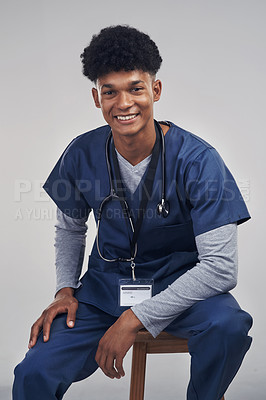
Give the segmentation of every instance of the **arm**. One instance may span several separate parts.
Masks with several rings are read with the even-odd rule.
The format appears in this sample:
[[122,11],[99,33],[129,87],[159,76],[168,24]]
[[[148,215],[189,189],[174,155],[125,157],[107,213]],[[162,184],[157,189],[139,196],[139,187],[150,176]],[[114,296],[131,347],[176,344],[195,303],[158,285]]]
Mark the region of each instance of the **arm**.
[[145,327],[155,337],[168,325],[183,312],[197,302],[212,296],[229,291],[236,285],[237,275],[237,228],[236,224],[229,224],[200,235],[196,237],[196,243],[199,255],[199,262],[190,270],[175,281],[166,289],[152,298],[134,306],[123,313],[102,338],[99,344],[95,359],[105,374],[111,378],[119,378],[125,375],[122,364],[124,356],[135,341],[136,334],[141,328]]
[[191,269],[170,285],[165,290],[148,300],[134,306],[132,310],[145,327],[155,337],[168,325],[183,312],[197,302],[219,294],[224,293],[232,289],[236,286],[237,278],[237,224],[228,224],[197,236],[196,240],[199,262]]
[[55,225],[56,229],[55,236],[55,254],[56,276],[56,293],[61,289],[65,287],[69,287],[76,289],[81,286],[79,279],[81,272],[84,256],[86,241],[87,224],[86,226],[87,218],[76,219],[68,217],[58,208],[57,211],[57,221]]
[[74,289],[80,287],[79,277],[81,272],[84,255],[85,245],[85,237],[87,229],[86,222],[88,218],[77,219],[73,219],[67,216],[57,209],[57,217],[55,239],[55,253],[56,275],[56,293],[54,301],[46,308],[36,322],[32,325],[29,343],[29,348],[33,347],[36,343],[39,333],[43,328],[43,337],[45,342],[49,340],[50,332],[50,328],[54,318],[61,313],[67,313],[67,324],[70,329],[75,325],[76,312],[79,304],[74,296]]

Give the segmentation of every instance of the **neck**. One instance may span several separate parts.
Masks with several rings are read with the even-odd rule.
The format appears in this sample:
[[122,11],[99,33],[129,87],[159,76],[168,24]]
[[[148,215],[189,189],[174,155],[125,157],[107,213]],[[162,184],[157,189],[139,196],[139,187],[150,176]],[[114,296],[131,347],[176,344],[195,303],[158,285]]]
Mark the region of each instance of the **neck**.
[[140,162],[152,153],[152,150],[155,143],[156,137],[156,133],[153,121],[152,120],[152,124],[149,128],[132,135],[118,135],[113,131],[113,137],[115,146],[118,152],[128,161],[134,166]]

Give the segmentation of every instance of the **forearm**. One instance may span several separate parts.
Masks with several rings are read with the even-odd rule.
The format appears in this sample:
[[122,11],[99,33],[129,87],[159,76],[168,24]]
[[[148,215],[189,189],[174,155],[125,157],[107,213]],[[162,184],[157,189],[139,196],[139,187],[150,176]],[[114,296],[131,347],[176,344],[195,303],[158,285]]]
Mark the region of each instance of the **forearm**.
[[196,238],[196,242],[199,254],[199,262],[191,269],[170,285],[163,291],[152,298],[132,307],[132,310],[145,327],[151,332],[153,336],[157,336],[161,331],[183,312],[197,302],[230,290],[236,285],[237,277],[237,228],[235,224],[229,224],[200,235]]
[[79,278],[80,276],[84,257],[86,234],[87,229],[86,222],[87,219],[78,220],[65,216],[58,208],[57,213],[57,217],[55,239],[55,254],[56,276],[56,293],[62,289],[67,287],[75,289],[80,286]]

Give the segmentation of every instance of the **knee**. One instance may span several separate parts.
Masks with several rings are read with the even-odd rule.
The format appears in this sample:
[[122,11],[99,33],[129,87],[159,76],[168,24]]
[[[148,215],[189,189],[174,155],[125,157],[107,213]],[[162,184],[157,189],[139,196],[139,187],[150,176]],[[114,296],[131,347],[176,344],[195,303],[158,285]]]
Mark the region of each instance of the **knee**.
[[29,385],[27,384],[35,381],[35,376],[38,372],[37,371],[38,367],[37,363],[34,367],[32,362],[26,358],[22,361],[22,362],[15,367],[14,371],[15,381],[15,385],[25,386]]
[[[28,364],[25,359],[22,362],[16,366],[14,370],[14,381],[12,391],[12,397],[14,400],[18,400],[25,399],[28,393],[28,384],[31,380],[31,378],[29,372]],[[32,379],[33,383],[34,379]]]
[[235,309],[228,308],[222,313],[217,315],[215,319],[212,323],[212,327],[218,342],[219,341],[225,343],[226,343],[233,348],[238,348],[244,345],[250,344],[251,340],[248,336],[248,332],[252,325],[252,317],[246,312],[240,309],[235,310]]
[[43,363],[39,362],[32,357],[30,357],[27,355],[23,361],[15,367],[14,372],[15,379],[14,380],[14,391],[18,391],[29,390],[35,393],[34,390],[39,390],[39,384],[45,380],[46,370]]

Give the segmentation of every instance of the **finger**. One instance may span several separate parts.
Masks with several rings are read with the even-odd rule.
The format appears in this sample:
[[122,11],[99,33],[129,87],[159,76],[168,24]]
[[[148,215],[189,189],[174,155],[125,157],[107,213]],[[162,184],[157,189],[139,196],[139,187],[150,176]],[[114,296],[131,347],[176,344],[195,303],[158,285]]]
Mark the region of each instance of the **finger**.
[[115,377],[109,373],[106,368],[105,366],[106,362],[106,356],[102,349],[101,345],[99,344],[96,354],[95,359],[97,363],[105,375],[112,379]]
[[32,326],[30,334],[30,337],[28,347],[29,349],[33,347],[36,344],[37,340],[37,339],[42,328],[43,322],[44,317],[42,315]]
[[51,325],[53,321],[57,314],[58,313],[51,312],[47,313],[44,319],[43,326],[43,338],[44,342],[47,342],[49,339],[50,335],[50,331]]
[[118,373],[121,377],[125,376],[125,373],[123,367],[123,357],[121,357],[117,356],[115,362],[115,367]]
[[70,305],[70,306],[68,310],[67,319],[67,324],[69,328],[70,328],[74,327],[76,318],[76,313],[78,308],[78,304],[74,302]]
[[114,378],[120,379],[121,376],[120,375],[115,369],[114,366],[115,356],[110,354],[106,359],[105,365],[105,369],[104,371],[107,376],[112,376],[110,377]]

